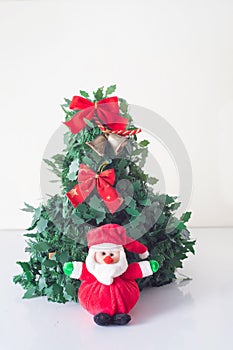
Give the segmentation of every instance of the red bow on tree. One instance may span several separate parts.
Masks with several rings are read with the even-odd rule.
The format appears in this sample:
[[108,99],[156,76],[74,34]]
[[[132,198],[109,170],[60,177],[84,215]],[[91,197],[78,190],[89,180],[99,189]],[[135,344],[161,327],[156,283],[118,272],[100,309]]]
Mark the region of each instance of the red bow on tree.
[[85,200],[93,190],[96,187],[100,197],[104,202],[107,207],[112,214],[119,208],[123,201],[123,199],[116,189],[112,187],[115,181],[115,174],[114,169],[105,170],[98,174],[96,173],[85,164],[81,164],[78,174],[78,183],[73,189],[66,193],[67,196],[75,208]]
[[101,121],[108,127],[112,130],[125,130],[128,123],[128,119],[121,116],[119,114],[118,98],[114,97],[106,98],[94,103],[80,96],[74,96],[72,100],[70,105],[70,109],[75,110],[79,110],[77,114],[70,120],[64,124],[68,126],[73,134],[80,132],[86,125],[84,118],[91,120],[96,114]]

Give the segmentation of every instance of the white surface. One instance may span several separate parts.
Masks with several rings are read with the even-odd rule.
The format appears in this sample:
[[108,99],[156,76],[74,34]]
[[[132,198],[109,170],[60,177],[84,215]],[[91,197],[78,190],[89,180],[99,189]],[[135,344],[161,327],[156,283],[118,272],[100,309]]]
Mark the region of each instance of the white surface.
[[23,291],[20,286],[15,286],[12,282],[12,276],[20,272],[14,261],[24,258],[23,250],[24,240],[20,232],[1,232],[2,252],[0,258],[1,279],[0,300],[0,348],[4,350],[29,350],[54,349],[58,350],[71,349],[90,350],[108,348],[113,350],[120,349],[147,349],[174,350],[229,350],[233,348],[232,334],[233,294],[233,260],[232,256],[233,242],[233,229],[192,229],[192,236],[197,239],[196,255],[189,257],[182,272],[194,279],[188,283],[178,285],[174,283],[163,287],[143,290],[139,302],[131,312],[132,322],[126,326],[120,327],[99,327],[93,323],[92,318],[79,304],[69,303],[62,305],[47,302],[45,298],[39,298],[28,300],[22,300]]
[[[0,1],[0,94],[1,98],[0,109],[1,120],[0,137],[1,162],[4,166],[0,180],[0,198],[1,228],[12,228],[27,227],[31,219],[19,211],[25,201],[34,204],[40,199],[39,182],[39,171],[43,152],[51,136],[63,120],[64,116],[59,106],[63,97],[71,97],[81,89],[91,91],[100,86],[116,83],[118,87],[117,94],[127,99],[129,103],[147,107],[162,115],[177,131],[184,142],[191,159],[194,176],[194,185],[192,202],[190,206],[194,212],[191,224],[195,226],[233,226],[232,205],[232,188],[233,166],[232,159],[233,65],[233,2],[229,0],[192,0],[186,1],[176,0],[118,1],[68,0],[10,1]],[[177,194],[175,184],[175,168],[169,168],[169,156],[157,148],[164,173],[169,176],[168,188],[171,194]]]

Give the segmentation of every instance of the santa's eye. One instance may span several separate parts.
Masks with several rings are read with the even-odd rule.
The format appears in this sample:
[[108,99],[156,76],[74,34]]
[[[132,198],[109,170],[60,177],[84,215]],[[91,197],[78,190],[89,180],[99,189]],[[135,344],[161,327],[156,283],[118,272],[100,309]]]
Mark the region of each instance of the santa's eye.
[[115,255],[112,253],[110,253],[111,258],[113,256]]
[[102,256],[106,255],[106,253],[104,252],[102,252]]

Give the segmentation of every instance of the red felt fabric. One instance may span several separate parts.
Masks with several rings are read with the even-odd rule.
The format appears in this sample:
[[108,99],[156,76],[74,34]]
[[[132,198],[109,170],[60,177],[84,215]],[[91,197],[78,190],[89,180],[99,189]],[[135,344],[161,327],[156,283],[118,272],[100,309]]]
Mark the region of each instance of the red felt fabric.
[[106,224],[99,227],[92,229],[88,231],[87,236],[88,246],[89,248],[94,245],[106,243],[106,242],[111,243],[118,245],[124,245],[128,242],[128,238],[126,235],[126,230],[123,226],[116,224]]
[[68,121],[63,123],[69,127],[72,134],[75,134],[81,131],[87,125],[85,121],[84,122],[84,118],[88,120],[91,120],[93,117],[95,113],[95,110],[92,108],[94,107],[90,107],[80,111],[73,117]]
[[136,252],[138,254],[142,254],[146,252],[147,251],[147,247],[141,243],[135,240],[131,240],[131,242],[125,245],[124,244],[124,248],[131,252]]
[[72,100],[70,104],[70,109],[73,110],[82,110],[86,108],[93,107],[94,105],[95,104],[91,101],[83,97],[79,96],[73,96]]
[[131,263],[126,270],[121,276],[114,278],[112,285],[105,285],[99,282],[87,269],[84,263],[80,279],[82,282],[78,294],[80,304],[90,313],[94,315],[100,313],[106,313],[110,315],[113,315],[117,313],[129,313],[136,303],[140,294],[138,286],[135,279],[142,278],[142,272],[139,263]]
[[99,244],[106,243],[106,242],[124,246],[124,248],[131,252],[137,253],[138,254],[142,254],[146,252],[147,251],[147,247],[141,243],[131,238],[126,235],[126,231],[124,227],[120,225],[116,224],[106,224],[96,228],[90,230],[87,234],[88,247],[90,248],[91,246]]
[[80,132],[86,125],[84,118],[91,120],[94,116],[96,111],[98,116],[104,124],[112,130],[116,131],[119,130],[125,130],[129,120],[119,115],[118,99],[116,96],[102,99],[103,100],[98,101],[96,106],[93,102],[86,99],[80,96],[74,96],[72,100],[70,105],[70,109],[74,110],[78,110],[78,113],[72,117],[73,118],[64,124],[68,126],[73,134]]

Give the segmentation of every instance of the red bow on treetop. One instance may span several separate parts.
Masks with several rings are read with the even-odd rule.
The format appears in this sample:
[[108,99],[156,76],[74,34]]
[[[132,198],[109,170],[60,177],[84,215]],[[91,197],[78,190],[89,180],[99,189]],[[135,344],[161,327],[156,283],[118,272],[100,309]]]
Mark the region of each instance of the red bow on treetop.
[[109,169],[105,170],[98,174],[96,173],[85,164],[80,164],[80,168],[78,174],[78,180],[79,184],[75,185],[73,189],[66,193],[67,196],[75,208],[85,200],[93,190],[96,187],[100,197],[104,202],[107,207],[112,214],[119,208],[123,201],[123,199],[116,189],[112,187],[115,181],[115,174],[114,169]]
[[80,132],[86,125],[84,118],[91,120],[96,114],[100,120],[108,127],[112,130],[125,130],[128,123],[128,119],[121,116],[119,114],[118,97],[113,97],[105,98],[97,102],[93,102],[80,96],[74,96],[72,100],[70,105],[70,109],[75,110],[79,110],[76,115],[73,116],[72,119],[64,123],[64,124],[68,126],[73,134]]

